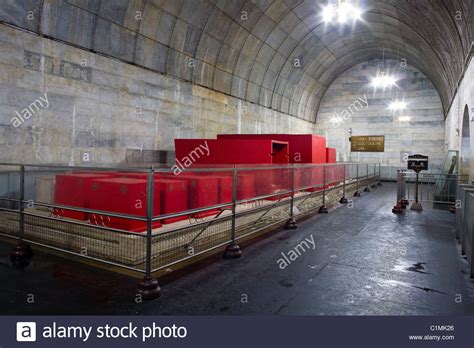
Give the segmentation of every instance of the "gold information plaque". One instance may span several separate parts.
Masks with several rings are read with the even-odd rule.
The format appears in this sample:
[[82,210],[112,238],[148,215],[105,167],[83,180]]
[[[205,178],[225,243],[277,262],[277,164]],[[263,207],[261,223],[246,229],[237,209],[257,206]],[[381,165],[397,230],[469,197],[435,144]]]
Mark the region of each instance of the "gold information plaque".
[[385,136],[351,136],[351,152],[384,152],[384,142]]

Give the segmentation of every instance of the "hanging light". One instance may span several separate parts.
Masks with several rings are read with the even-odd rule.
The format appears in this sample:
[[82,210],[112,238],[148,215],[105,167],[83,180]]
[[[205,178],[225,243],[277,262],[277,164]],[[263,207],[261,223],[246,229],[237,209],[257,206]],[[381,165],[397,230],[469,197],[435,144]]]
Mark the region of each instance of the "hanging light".
[[396,78],[391,75],[387,75],[383,70],[381,73],[377,74],[377,76],[376,77],[372,79],[372,86],[375,88],[383,88],[392,87],[396,82]]
[[402,122],[407,122],[411,120],[411,117],[409,116],[401,116],[397,119]]
[[361,19],[361,15],[362,13],[361,9],[356,6],[349,3],[343,0],[339,0],[337,4],[331,3],[327,5],[323,8],[322,13],[323,21],[327,23],[331,22],[335,20],[341,24],[347,23],[349,21],[356,21]]
[[359,20],[361,19],[362,11],[361,9],[355,6],[353,6],[352,9],[352,17],[354,21]]
[[336,17],[337,13],[337,9],[336,5],[332,4],[328,4],[327,6],[323,8],[322,15],[324,22],[330,22]]
[[349,13],[350,9],[348,4],[344,2],[340,4],[338,10],[337,14],[338,16],[337,18],[339,23],[346,23],[349,17]]
[[390,103],[388,108],[393,111],[402,110],[406,109],[407,105],[407,103],[403,101],[395,100]]

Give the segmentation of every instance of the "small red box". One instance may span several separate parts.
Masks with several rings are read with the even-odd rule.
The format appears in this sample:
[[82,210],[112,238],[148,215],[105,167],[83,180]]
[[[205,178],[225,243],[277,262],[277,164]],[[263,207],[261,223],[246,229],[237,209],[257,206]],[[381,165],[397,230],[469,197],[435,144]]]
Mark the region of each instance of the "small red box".
[[[237,173],[236,196],[236,200],[243,200],[253,198],[255,195],[255,175],[250,171],[238,171]],[[220,203],[228,203],[232,202],[233,178],[233,174],[230,172],[218,172],[214,173],[210,172],[203,172],[202,175],[208,176],[219,177],[219,191]]]
[[330,147],[326,148],[326,163],[336,163],[337,156],[336,153],[336,149],[334,148],[328,148]]
[[329,183],[336,185],[340,183],[344,180],[344,167],[343,165],[339,165],[337,166],[331,167],[331,182]]
[[252,198],[256,196],[255,189],[255,175],[251,171],[247,172],[237,172],[237,200],[243,200]]
[[210,177],[193,175],[189,175],[184,177],[188,184],[188,205],[190,209],[201,208],[218,204],[218,179],[214,177]]
[[335,184],[336,177],[336,173],[337,167],[327,166],[325,170],[326,170],[325,181],[327,187],[329,186],[333,186],[334,182]]
[[252,172],[255,178],[255,190],[256,196],[263,196],[277,193],[281,191],[291,190],[291,174],[290,169],[259,169]]
[[295,168],[294,179],[295,180],[294,185],[295,190],[299,190],[307,188],[311,186],[312,177],[312,173],[313,171],[311,167],[307,167],[305,168]]
[[218,203],[231,203],[232,201],[233,178],[231,175],[227,175],[210,174],[205,176],[209,178],[213,178],[217,179],[218,183],[218,196],[219,198]]
[[[90,203],[91,209],[124,214],[146,217],[147,188],[147,184],[146,180],[131,178],[107,178],[93,180]],[[125,230],[137,232],[141,232],[146,231],[147,224],[145,221],[141,221],[124,218],[111,217],[104,214],[90,214],[89,221],[93,224]],[[155,193],[153,199],[154,209],[153,215],[156,216],[160,214],[160,195],[156,193],[160,192],[159,183],[155,183],[154,189]],[[161,222],[153,222],[153,229],[161,226]]]
[[[111,177],[112,174],[87,172],[78,173],[60,174],[56,175],[55,194],[55,204],[87,209],[90,208],[90,196],[93,180]],[[88,213],[75,211],[64,209],[55,209],[58,214],[70,218],[80,220],[87,220],[88,216]]]
[[[185,180],[187,184],[188,193],[187,198],[188,209],[196,209],[216,205],[219,203],[218,178],[209,176],[199,175],[189,175],[185,173],[178,175],[169,174],[166,179]],[[216,209],[205,212],[198,213],[193,215],[195,217],[202,217],[214,214]]]
[[[188,209],[187,200],[187,182],[183,180],[159,179],[154,182],[159,184],[160,192],[159,191],[160,199],[161,215],[183,212]],[[187,219],[187,215],[184,215],[179,217],[169,218],[160,221],[166,224],[178,221]]]
[[323,189],[323,178],[325,167],[326,166],[316,166],[314,167],[308,168],[308,173],[307,173],[309,185],[307,185],[312,187],[312,188],[305,190],[311,192],[315,191],[319,191]]

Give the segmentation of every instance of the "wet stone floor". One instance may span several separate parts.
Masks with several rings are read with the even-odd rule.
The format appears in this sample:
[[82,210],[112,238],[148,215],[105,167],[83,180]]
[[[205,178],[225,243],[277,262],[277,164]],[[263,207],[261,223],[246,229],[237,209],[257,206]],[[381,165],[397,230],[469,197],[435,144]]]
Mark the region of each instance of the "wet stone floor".
[[297,230],[279,231],[243,249],[243,258],[235,260],[219,260],[163,285],[161,298],[150,302],[136,303],[134,293],[138,279],[37,250],[29,266],[22,270],[12,266],[8,256],[12,246],[0,241],[0,288],[1,314],[211,314],[232,315],[236,314],[327,315],[474,315],[474,282],[469,279],[467,263],[460,254],[454,231],[454,215],[443,209],[435,209],[426,204],[422,213],[407,211],[402,215],[391,214],[395,193],[395,183],[384,183],[383,186],[352,200],[349,205],[332,208],[329,214],[318,215],[299,223]]

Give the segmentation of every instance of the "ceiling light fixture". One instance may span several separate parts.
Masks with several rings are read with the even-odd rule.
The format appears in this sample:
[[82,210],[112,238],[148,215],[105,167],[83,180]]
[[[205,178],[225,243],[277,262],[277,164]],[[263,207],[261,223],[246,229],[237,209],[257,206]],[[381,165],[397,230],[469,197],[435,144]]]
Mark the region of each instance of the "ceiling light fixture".
[[337,4],[333,3],[326,5],[323,9],[322,13],[323,21],[327,23],[331,22],[335,20],[341,24],[347,23],[349,20],[354,22],[361,19],[361,15],[362,13],[361,9],[356,6],[350,4],[343,0],[339,0]]
[[395,111],[398,110],[402,110],[406,109],[407,105],[407,103],[403,101],[401,101],[395,100],[390,103],[388,108],[391,110]]
[[398,119],[399,121],[406,122],[411,120],[411,117],[409,116],[400,116]]
[[390,75],[386,75],[384,71],[380,72],[382,73],[377,74],[377,75],[372,81],[372,86],[375,88],[386,88],[395,85],[396,81],[394,77]]

